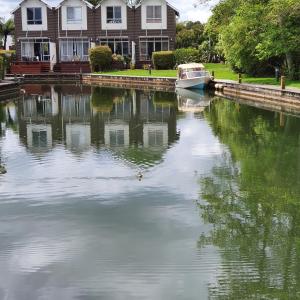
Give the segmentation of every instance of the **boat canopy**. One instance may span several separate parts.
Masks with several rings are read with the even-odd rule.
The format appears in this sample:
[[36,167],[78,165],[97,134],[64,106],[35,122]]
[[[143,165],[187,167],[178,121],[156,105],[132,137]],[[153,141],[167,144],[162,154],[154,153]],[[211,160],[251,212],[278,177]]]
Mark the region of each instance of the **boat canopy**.
[[178,70],[181,70],[185,72],[196,70],[204,70],[205,68],[203,64],[199,63],[190,63],[188,64],[182,64],[178,66]]

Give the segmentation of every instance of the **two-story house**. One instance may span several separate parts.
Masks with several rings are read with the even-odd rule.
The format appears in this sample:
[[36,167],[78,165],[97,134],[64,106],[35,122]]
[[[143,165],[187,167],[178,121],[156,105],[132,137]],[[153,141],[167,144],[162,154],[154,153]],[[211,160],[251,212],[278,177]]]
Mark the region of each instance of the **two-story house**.
[[176,18],[180,13],[165,0],[141,0],[137,6],[128,6],[125,0],[103,0],[96,6],[85,0],[64,0],[56,7],[51,7],[42,0],[23,0],[13,12],[15,23],[15,30],[17,57],[17,62],[13,69],[15,73],[45,72],[50,70],[59,71],[78,71],[89,72],[88,55],[88,50],[96,45],[108,45],[114,53],[130,57],[137,66],[150,62],[153,51],[168,50],[173,50],[175,45],[176,29]]

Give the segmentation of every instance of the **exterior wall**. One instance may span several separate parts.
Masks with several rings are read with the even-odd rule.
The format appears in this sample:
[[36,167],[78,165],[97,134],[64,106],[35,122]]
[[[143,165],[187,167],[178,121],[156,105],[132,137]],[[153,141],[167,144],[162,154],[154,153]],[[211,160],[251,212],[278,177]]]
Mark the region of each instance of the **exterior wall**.
[[[88,19],[87,14],[87,8],[88,10],[87,4],[79,0],[66,0],[62,5],[60,9],[60,12],[61,28],[63,30],[71,31],[76,30],[86,30],[88,29],[87,22]],[[68,24],[67,21],[67,7],[69,7],[70,6],[77,7],[81,7],[82,11],[82,23],[74,24]]]
[[[23,30],[24,17],[22,20],[22,15],[23,7],[27,1],[22,3],[22,7],[20,7],[14,12],[17,60],[21,61],[21,40],[25,38],[49,38],[51,43],[56,43],[56,53],[58,63],[59,61],[59,40],[63,38],[87,38],[93,43],[99,41],[100,38],[109,37],[119,37],[128,38],[129,44],[129,51],[131,54],[131,43],[135,42],[136,61],[138,66],[148,62],[140,62],[140,56],[139,37],[169,37],[169,50],[175,49],[176,28],[176,12],[170,6],[166,5],[166,27],[158,29],[143,29],[143,13],[142,15],[143,4],[134,9],[127,6],[126,11],[127,20],[125,26],[114,28],[103,27],[103,15],[106,14],[106,5],[125,5],[122,0],[106,0],[103,2],[104,6],[100,6],[96,8],[91,8],[79,0],[67,0],[63,6],[57,9],[44,6],[47,13],[47,30]],[[86,6],[86,30],[75,28],[65,28],[65,24],[62,22],[62,18],[64,7],[70,5],[77,6],[79,2]],[[32,7],[31,3],[38,2],[40,6],[44,4],[37,0],[29,0],[25,7]],[[150,4],[154,4],[159,0],[145,0],[144,6]],[[112,25],[121,25],[119,24],[109,24]],[[124,17],[123,12],[121,17]]]
[[[167,3],[162,3],[162,1],[160,0],[144,0],[141,5],[141,27],[143,30],[147,30],[158,29],[158,30],[162,29],[166,30],[167,28]],[[162,22],[160,23],[147,23],[146,20],[146,10],[148,5],[152,6],[156,6],[154,5],[161,6],[162,8]]]
[[140,55],[139,38],[142,37],[168,37],[169,39],[169,50],[174,50],[175,48],[176,34],[176,14],[174,10],[169,6],[166,7],[167,18],[166,23],[167,21],[167,29],[147,29],[149,30],[142,29],[142,6],[139,6],[135,11],[135,32],[136,54],[136,58],[137,62],[139,62],[138,66],[139,66],[144,63],[147,63],[147,61],[140,61]]
[[[45,31],[48,29],[47,20],[47,5],[43,3],[38,0],[28,0],[22,4],[21,11],[22,18],[21,16],[22,24],[22,30],[25,31]],[[34,8],[37,7],[41,7],[42,9],[42,24],[38,25],[28,25],[27,22],[27,8]]]
[[20,61],[21,59],[21,40],[27,38],[41,38],[39,37],[49,38],[51,43],[52,42],[56,42],[57,36],[57,16],[56,11],[55,9],[51,9],[47,6],[47,28],[49,28],[45,31],[41,30],[37,31],[32,31],[23,30],[22,21],[22,10],[20,6],[14,13],[15,30],[16,46],[17,60]]
[[[122,0],[103,0],[105,1],[101,2],[102,13],[101,18],[101,24],[103,29],[106,30],[127,30],[127,7],[128,7],[124,1]],[[121,6],[121,9],[122,23],[112,24],[107,24],[107,9],[106,11],[107,6]]]
[[88,7],[86,7],[86,14],[87,18],[86,23],[86,29],[82,28],[83,29],[76,28],[74,25],[72,29],[70,26],[66,26],[62,20],[61,16],[65,16],[63,12],[66,8],[67,7],[63,6],[57,9],[57,15],[59,15],[59,20],[57,20],[57,24],[59,24],[58,36],[59,38],[68,37],[72,37],[76,38],[85,37],[94,38],[95,34],[95,10]]

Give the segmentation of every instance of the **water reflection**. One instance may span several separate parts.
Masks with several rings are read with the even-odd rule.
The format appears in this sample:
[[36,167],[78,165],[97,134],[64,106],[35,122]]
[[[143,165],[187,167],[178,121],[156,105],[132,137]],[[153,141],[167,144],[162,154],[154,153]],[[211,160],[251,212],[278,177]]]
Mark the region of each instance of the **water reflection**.
[[199,90],[191,90],[187,89],[177,88],[176,91],[177,96],[178,100],[178,110],[182,112],[187,112],[200,113],[204,112],[205,108],[209,106],[210,104],[211,99],[210,95],[206,92],[202,90],[198,91]]
[[[77,86],[33,86],[25,86],[26,93],[20,102],[0,106],[1,135],[0,140],[1,158],[9,171],[0,177],[0,299],[140,299],[298,299],[300,291],[300,220],[300,136],[300,118],[246,106],[222,99],[211,100],[206,94],[172,93]],[[140,171],[143,176],[140,182],[137,177]]]
[[213,229],[210,234],[201,236],[199,243],[200,248],[212,244],[218,247],[222,256],[222,271],[218,278],[217,284],[211,284],[209,289],[211,299],[298,299],[300,295],[300,179],[300,135],[300,124],[299,119],[273,112],[260,110],[220,99],[215,101],[210,113],[206,113],[206,118],[210,123],[215,134],[229,149],[212,169],[211,174],[202,178],[199,206],[201,214],[205,221],[213,225]]
[[91,145],[97,148],[105,147],[121,155],[124,155],[138,163],[134,149],[139,152],[141,147],[146,148],[152,153],[152,162],[160,160],[165,150],[179,138],[176,128],[176,118],[177,102],[174,94],[165,92],[149,92],[100,87],[75,86],[58,86],[28,85],[24,88],[26,92],[23,98],[19,103],[20,137],[23,142],[31,152],[40,155],[51,150],[57,144],[63,143],[70,151],[78,155],[89,150]]

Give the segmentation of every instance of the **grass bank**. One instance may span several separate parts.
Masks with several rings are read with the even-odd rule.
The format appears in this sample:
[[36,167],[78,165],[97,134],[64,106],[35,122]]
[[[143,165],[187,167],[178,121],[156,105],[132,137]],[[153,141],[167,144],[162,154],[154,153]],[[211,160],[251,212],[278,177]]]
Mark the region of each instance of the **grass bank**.
[[[152,70],[152,74],[150,76],[148,70],[137,70],[128,70],[116,71],[102,72],[97,74],[117,75],[130,76],[142,76],[163,77],[177,77],[177,70]],[[234,73],[228,65],[222,64],[206,63],[205,66],[208,71],[215,71],[215,79],[232,80],[237,81],[238,74]],[[277,82],[275,78],[265,77],[251,77],[243,74],[243,82],[246,83],[258,84],[275,85],[279,86],[279,82]],[[286,85],[290,87],[300,88],[300,81],[293,81],[287,80]]]

